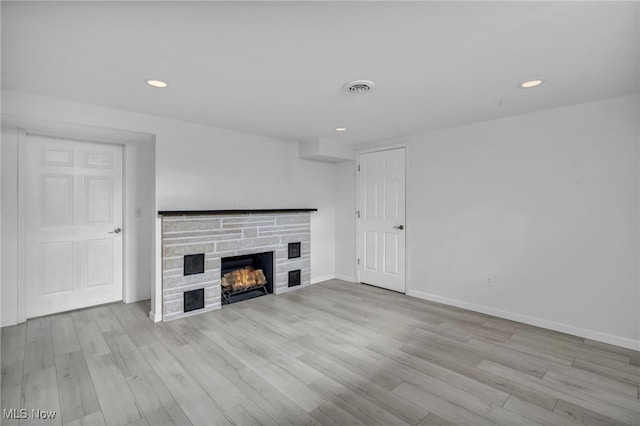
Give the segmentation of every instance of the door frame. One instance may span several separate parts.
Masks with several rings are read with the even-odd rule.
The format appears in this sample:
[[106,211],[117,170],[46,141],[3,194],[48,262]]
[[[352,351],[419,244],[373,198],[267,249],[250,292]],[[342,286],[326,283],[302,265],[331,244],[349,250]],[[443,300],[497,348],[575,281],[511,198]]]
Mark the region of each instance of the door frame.
[[358,260],[361,256],[358,240],[360,229],[360,222],[358,219],[357,213],[360,209],[361,194],[360,193],[360,174],[357,169],[360,163],[360,158],[362,154],[386,151],[402,148],[405,148],[405,165],[404,169],[405,185],[405,242],[404,249],[405,255],[404,264],[405,272],[404,289],[403,294],[407,294],[409,290],[408,285],[410,281],[409,268],[409,254],[411,227],[409,221],[409,203],[407,195],[409,192],[409,183],[407,178],[409,169],[409,153],[410,149],[408,143],[399,143],[397,144],[387,145],[366,149],[356,151],[356,176],[355,183],[356,187],[355,208],[354,221],[355,219],[355,245],[356,249],[354,261],[355,273],[355,279],[357,283],[361,283],[360,278],[360,272]]
[[[48,137],[56,139],[65,139],[77,142],[92,143],[99,143],[122,146],[123,162],[122,176],[123,180],[122,197],[122,228],[127,230],[130,219],[127,214],[126,196],[130,183],[127,179],[126,167],[127,163],[126,157],[127,153],[126,144],[122,143],[106,141],[77,139],[69,136],[55,135],[44,132],[29,132],[19,127],[18,132],[18,198],[17,209],[18,213],[17,248],[18,252],[17,259],[17,322],[21,323],[27,321],[27,306],[28,300],[26,280],[27,256],[27,234],[26,213],[27,209],[26,192],[27,166],[26,168],[27,147],[29,135]],[[122,301],[128,304],[127,296],[130,283],[127,279],[127,260],[130,256],[125,238],[122,238]]]

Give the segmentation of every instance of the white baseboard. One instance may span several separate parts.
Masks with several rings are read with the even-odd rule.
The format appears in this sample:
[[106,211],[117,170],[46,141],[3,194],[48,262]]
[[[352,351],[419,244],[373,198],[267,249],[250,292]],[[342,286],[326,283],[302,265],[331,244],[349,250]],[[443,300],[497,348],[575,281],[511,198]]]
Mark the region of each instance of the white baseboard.
[[3,319],[3,320],[0,326],[2,327],[6,327],[13,326],[18,324],[17,319],[17,317],[11,317],[13,318]]
[[481,305],[474,304],[459,300],[444,297],[413,290],[408,290],[406,294],[413,297],[453,306],[518,322],[568,334],[618,346],[634,350],[640,350],[640,342],[632,339],[591,330],[520,314]]
[[311,278],[311,284],[315,284],[321,282],[322,282],[337,278],[335,274],[330,274],[328,275],[327,275],[319,277]]
[[352,278],[344,276],[340,276],[333,274],[317,277],[311,279],[309,284],[292,287],[287,287],[276,290],[276,294],[283,294],[292,291],[298,290],[298,289],[307,287],[311,285],[330,280],[335,279],[341,279],[347,281],[355,282]]
[[162,321],[162,317],[161,313],[154,313],[153,311],[149,311],[149,318],[155,323],[160,322]]
[[337,279],[348,282],[353,283],[357,282],[355,276],[350,276],[338,274],[336,274],[335,277]]
[[301,288],[305,288],[310,286],[311,285],[315,284],[316,283],[312,281],[308,284],[302,284],[298,286],[290,287],[286,287],[278,289],[275,294],[278,295],[283,294],[301,289]]
[[152,297],[151,296],[149,292],[144,292],[146,293],[133,295],[129,300],[124,301],[126,304],[139,302],[142,301],[148,300]]
[[326,281],[333,279],[337,279],[353,283],[357,282],[355,276],[351,276],[339,274],[329,274],[331,275],[327,275],[320,277],[315,278],[311,280],[312,285],[313,284]]

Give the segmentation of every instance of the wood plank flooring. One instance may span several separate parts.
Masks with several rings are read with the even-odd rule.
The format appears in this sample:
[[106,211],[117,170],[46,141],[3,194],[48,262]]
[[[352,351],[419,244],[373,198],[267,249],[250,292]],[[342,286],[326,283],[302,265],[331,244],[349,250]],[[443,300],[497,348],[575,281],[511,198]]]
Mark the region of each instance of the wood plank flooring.
[[[127,305],[119,303],[30,320],[26,323],[2,329],[2,409],[28,409],[29,419],[2,419],[2,425],[48,424],[54,425],[442,425],[640,425],[640,353],[584,339],[413,298],[369,286],[332,280],[279,296],[270,295],[224,307],[220,310],[166,323],[154,324],[147,319],[148,301]],[[46,421],[30,418],[32,409],[57,411],[55,419]]]

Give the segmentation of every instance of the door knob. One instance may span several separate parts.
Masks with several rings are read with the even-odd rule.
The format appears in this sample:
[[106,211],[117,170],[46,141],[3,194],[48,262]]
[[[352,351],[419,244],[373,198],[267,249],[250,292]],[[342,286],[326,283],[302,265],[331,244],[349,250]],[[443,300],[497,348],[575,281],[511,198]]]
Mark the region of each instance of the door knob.
[[118,227],[116,228],[112,231],[108,232],[110,233],[113,233],[118,234],[122,231],[121,228]]
[[404,226],[402,225],[398,225],[400,226],[394,226],[395,229],[403,230],[404,228]]

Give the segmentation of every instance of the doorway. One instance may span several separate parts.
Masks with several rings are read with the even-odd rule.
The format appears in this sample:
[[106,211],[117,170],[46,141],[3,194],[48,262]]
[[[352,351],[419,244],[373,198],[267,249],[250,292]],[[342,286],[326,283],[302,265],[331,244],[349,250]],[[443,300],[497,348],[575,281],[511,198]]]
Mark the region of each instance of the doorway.
[[406,241],[405,216],[405,147],[359,154],[357,169],[358,201],[357,224],[357,281],[404,293],[406,289],[405,276]]
[[42,136],[28,135],[24,160],[24,219],[25,227],[24,274],[26,285],[26,317],[29,318],[122,300],[123,296],[123,149],[121,145],[86,142]]

